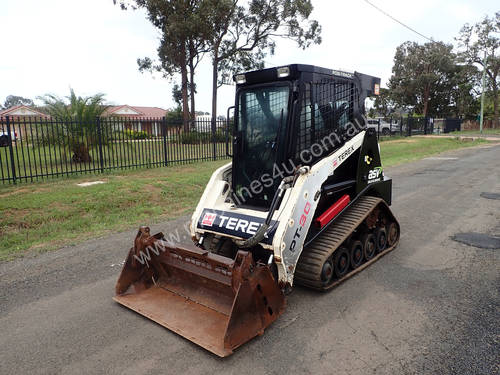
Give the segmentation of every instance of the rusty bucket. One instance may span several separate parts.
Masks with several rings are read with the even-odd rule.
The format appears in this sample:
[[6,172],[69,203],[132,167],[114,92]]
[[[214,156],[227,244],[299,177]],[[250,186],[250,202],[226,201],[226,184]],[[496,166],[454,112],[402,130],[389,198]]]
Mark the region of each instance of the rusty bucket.
[[285,303],[284,297],[267,266],[253,261],[251,253],[239,250],[234,260],[208,252],[195,246],[179,246],[165,241],[161,232],[152,236],[148,227],[140,227],[133,246],[129,253],[116,285],[115,301],[145,316],[221,357],[229,356],[233,350],[254,337],[263,333],[265,329],[284,312]]

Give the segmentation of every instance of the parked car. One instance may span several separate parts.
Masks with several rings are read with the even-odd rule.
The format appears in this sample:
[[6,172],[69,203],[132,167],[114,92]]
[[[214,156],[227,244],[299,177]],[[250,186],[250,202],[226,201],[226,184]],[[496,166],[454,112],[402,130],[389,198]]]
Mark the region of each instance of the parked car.
[[[0,147],[7,147],[9,144],[9,138],[7,130],[0,129]],[[16,132],[12,130],[11,131],[11,137],[12,141],[16,142],[18,137]]]
[[[379,119],[367,119],[367,128],[372,128],[379,132],[383,135],[390,135],[392,134],[400,131],[400,126],[397,120],[392,120],[392,124],[388,122],[381,118],[377,118]],[[379,120],[380,122],[380,128],[379,125]]]

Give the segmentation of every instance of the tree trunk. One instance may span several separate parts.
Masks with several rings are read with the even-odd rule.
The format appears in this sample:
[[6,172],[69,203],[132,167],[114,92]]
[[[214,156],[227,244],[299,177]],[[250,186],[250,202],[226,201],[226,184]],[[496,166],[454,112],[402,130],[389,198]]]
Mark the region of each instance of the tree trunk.
[[194,70],[193,59],[191,56],[189,60],[190,80],[189,78],[190,99],[191,109],[190,107],[191,115],[191,121],[195,121],[196,116],[195,105],[195,91],[194,74]]
[[[181,83],[182,99],[183,121],[183,125],[184,131],[189,131],[189,118],[188,95],[188,81],[187,64],[181,64]],[[184,57],[183,61],[187,62],[186,61],[186,51],[185,46],[183,46],[181,52]]]
[[428,110],[428,106],[430,93],[430,87],[431,86],[427,85],[424,90],[423,103],[423,116],[426,117],[427,117]]
[[216,50],[214,53],[213,63],[212,80],[213,78],[212,87],[212,111],[211,118],[212,138],[213,149],[212,151],[213,155],[213,160],[216,160],[216,155],[215,134],[216,130],[217,108],[217,97],[218,81],[218,55]]
[[73,153],[72,159],[74,163],[86,163],[91,162],[91,158],[88,147],[83,143],[76,143],[72,145],[72,149]]
[[497,128],[499,127],[500,121],[499,117],[498,96],[498,87],[496,83],[497,82],[493,82],[492,88],[493,94],[494,117],[494,127]]

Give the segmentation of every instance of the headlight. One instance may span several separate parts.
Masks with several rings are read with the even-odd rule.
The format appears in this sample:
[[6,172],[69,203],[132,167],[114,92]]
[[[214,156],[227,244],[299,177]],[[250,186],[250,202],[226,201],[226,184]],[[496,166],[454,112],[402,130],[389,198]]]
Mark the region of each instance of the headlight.
[[235,76],[235,80],[237,84],[244,84],[246,82],[246,78],[244,74],[239,74]]
[[290,68],[287,66],[288,67],[283,67],[277,68],[277,74],[278,78],[283,78],[289,76],[290,72]]

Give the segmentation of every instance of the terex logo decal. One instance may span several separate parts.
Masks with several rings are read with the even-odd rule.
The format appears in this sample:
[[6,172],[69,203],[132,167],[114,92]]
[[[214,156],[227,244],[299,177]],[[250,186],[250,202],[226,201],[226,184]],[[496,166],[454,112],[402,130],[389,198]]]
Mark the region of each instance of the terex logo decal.
[[202,225],[212,226],[217,216],[217,214],[213,213],[205,213],[202,220]]
[[[245,239],[253,236],[264,222],[266,219],[257,217],[229,212],[214,210],[204,209],[198,221],[197,227],[201,229],[206,229],[215,232],[227,234],[234,236],[240,237]],[[268,234],[268,238],[262,241],[266,243],[272,243],[272,239],[277,226],[277,222],[273,220],[270,225],[271,230]]]
[[341,162],[345,160],[350,154],[354,152],[354,146],[351,146],[341,154],[340,155],[338,158],[339,161]]

